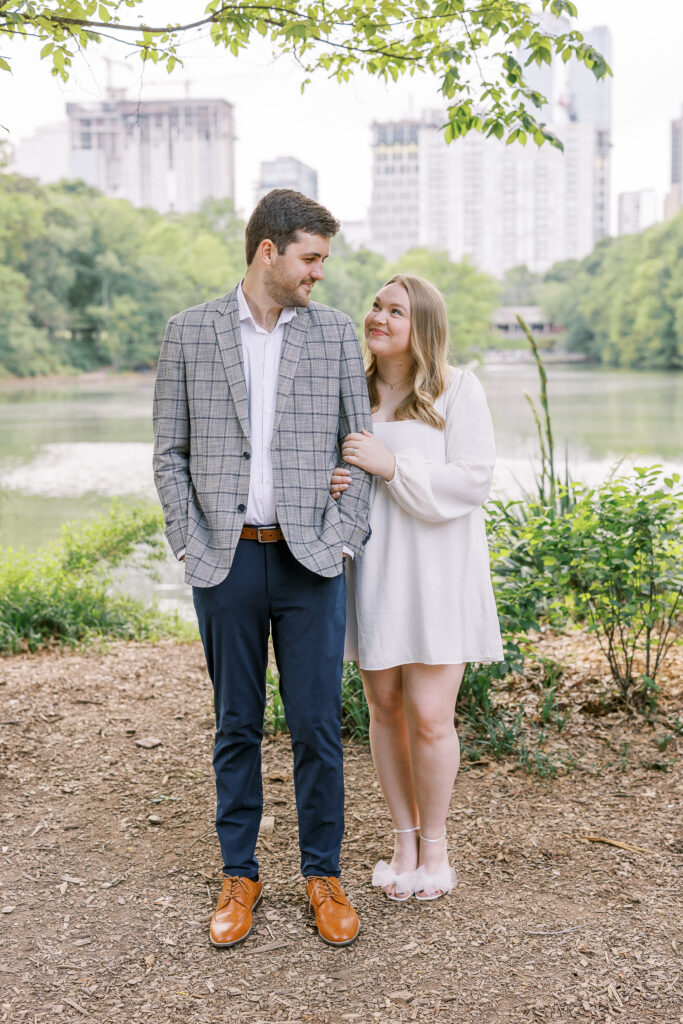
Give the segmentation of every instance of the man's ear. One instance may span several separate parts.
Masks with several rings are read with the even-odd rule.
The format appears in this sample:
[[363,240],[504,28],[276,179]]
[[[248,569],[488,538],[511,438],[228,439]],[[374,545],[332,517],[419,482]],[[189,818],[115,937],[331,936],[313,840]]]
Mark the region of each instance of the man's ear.
[[272,240],[268,239],[263,239],[259,245],[257,252],[257,254],[263,264],[267,266],[272,266],[277,249]]

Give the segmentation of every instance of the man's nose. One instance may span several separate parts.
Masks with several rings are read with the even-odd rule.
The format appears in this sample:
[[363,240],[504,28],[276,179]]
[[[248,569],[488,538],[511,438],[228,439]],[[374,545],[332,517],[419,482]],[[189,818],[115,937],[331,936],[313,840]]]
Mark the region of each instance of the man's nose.
[[324,280],[324,270],[322,265],[317,265],[312,267],[310,274],[311,277],[317,280]]

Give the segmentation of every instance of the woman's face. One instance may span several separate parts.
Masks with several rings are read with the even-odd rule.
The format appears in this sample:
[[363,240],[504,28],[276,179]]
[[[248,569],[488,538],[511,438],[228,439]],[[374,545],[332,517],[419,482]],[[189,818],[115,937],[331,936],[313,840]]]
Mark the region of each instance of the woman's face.
[[411,324],[409,296],[404,287],[397,283],[391,283],[379,291],[364,321],[365,339],[368,349],[377,357],[401,355],[410,352],[410,332]]

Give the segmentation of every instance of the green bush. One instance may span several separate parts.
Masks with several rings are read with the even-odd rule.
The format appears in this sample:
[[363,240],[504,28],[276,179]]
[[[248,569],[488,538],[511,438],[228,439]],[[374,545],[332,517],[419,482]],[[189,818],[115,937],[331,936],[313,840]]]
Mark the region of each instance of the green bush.
[[585,494],[569,519],[567,547],[558,549],[559,584],[573,590],[577,615],[597,637],[623,703],[636,710],[652,710],[656,703],[657,675],[670,648],[680,638],[683,625],[681,598],[683,591],[683,493],[677,473],[666,479],[660,467],[636,468],[635,476],[612,480]]
[[[681,635],[683,496],[677,474],[667,479],[657,466],[636,469],[632,475],[609,480],[593,490],[575,484],[564,514],[539,501],[528,501],[521,510],[493,502],[492,571],[498,599],[500,580],[507,580],[511,588],[510,605],[514,612],[515,581],[519,581],[520,600],[527,608],[529,622],[534,616],[557,626],[574,620],[596,635],[623,703],[633,709],[652,710],[656,703],[656,677],[669,650]],[[509,645],[514,615],[507,617],[505,599],[501,604],[501,623]]]
[[189,636],[194,632],[178,616],[160,612],[158,608],[115,590],[114,570],[124,565],[137,565],[149,571],[165,554],[161,511],[154,505],[143,503],[132,506],[114,502],[107,513],[94,519],[64,526],[58,541],[35,552],[28,552],[23,549],[0,548],[0,653],[10,654],[25,650],[33,651],[53,643],[76,645],[98,638],[153,639],[163,635]]

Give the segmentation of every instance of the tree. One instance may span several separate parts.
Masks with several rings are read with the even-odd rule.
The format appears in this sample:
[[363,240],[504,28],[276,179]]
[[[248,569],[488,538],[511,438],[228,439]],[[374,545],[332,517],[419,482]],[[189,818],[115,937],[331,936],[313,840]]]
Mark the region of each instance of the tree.
[[[258,35],[268,40],[276,53],[288,53],[309,76],[319,70],[343,83],[360,69],[387,81],[424,71],[436,75],[444,102],[448,104],[445,137],[449,142],[471,130],[525,144],[530,136],[539,146],[546,140],[561,148],[561,143],[536,115],[546,99],[525,81],[525,66],[550,64],[553,58],[581,61],[598,79],[612,73],[604,59],[574,27],[556,34],[546,30],[529,4],[510,0],[339,0],[281,0],[267,5],[260,0],[210,0],[185,24],[148,25],[134,21],[133,14],[143,6],[143,0],[0,0],[0,37],[18,38],[35,37],[42,41],[41,57],[52,62],[52,73],[67,81],[75,52],[106,39],[128,42],[143,60],[165,63],[169,73],[180,61],[179,42],[189,30],[208,32],[215,46],[223,46],[236,56]],[[540,0],[541,10],[570,19],[577,16],[573,0]],[[9,59],[0,56],[0,69],[11,70]]]
[[503,305],[537,305],[541,283],[543,279],[542,275],[530,271],[526,265],[518,265],[507,270],[504,275],[502,296],[501,300]]
[[613,239],[602,239],[585,259],[556,265],[546,274],[541,290],[541,304],[554,322],[565,327],[565,345],[571,351],[580,352],[607,365],[640,369],[683,369],[683,213],[663,224],[658,224],[641,233]]

